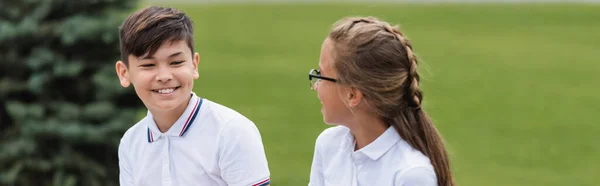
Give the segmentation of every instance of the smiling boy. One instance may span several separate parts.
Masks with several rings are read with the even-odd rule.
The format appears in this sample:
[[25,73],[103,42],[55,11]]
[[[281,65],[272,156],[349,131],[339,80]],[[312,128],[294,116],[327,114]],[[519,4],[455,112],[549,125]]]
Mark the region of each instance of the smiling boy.
[[120,45],[122,61],[116,62],[116,72],[123,87],[133,86],[136,93],[148,110],[147,116],[126,131],[121,140],[118,152],[120,172],[120,186],[139,185],[160,185],[164,186],[189,185],[270,185],[270,173],[260,133],[254,123],[239,113],[227,107],[198,96],[192,91],[194,80],[199,77],[198,68],[199,54],[194,51],[194,43],[192,22],[186,14],[176,9],[154,6],[150,6],[131,14],[120,27]]

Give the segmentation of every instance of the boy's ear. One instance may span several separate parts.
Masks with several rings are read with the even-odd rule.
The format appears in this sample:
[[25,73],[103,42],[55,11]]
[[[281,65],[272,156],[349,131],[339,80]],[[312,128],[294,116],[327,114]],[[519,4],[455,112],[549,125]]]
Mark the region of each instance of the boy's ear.
[[132,83],[129,81],[129,77],[128,68],[125,64],[125,63],[121,61],[117,61],[116,64],[116,70],[121,86],[126,87],[127,87]]
[[198,79],[199,77],[198,68],[198,64],[200,60],[200,58],[199,53],[195,52],[197,53],[194,53],[193,60],[193,64],[194,68],[193,75],[194,79]]

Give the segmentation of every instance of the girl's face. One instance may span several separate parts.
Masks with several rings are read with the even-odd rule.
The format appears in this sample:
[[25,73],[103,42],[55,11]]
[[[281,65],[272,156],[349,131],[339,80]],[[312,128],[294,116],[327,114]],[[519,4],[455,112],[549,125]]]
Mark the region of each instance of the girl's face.
[[322,105],[321,112],[322,112],[325,123],[339,125],[343,123],[346,123],[345,120],[349,119],[352,114],[350,110],[346,105],[344,101],[344,95],[347,94],[345,85],[339,83],[337,72],[333,68],[333,60],[332,51],[334,42],[327,38],[323,41],[320,57],[319,66],[320,76],[336,79],[338,83],[321,79],[317,80],[313,87],[317,92],[318,98]]

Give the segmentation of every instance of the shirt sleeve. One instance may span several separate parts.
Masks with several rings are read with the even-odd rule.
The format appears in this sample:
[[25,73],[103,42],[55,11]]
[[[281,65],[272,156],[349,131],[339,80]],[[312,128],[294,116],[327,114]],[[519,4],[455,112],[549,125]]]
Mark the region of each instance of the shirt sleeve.
[[132,170],[129,160],[127,157],[126,148],[124,147],[123,140],[121,140],[121,141],[118,148],[118,152],[119,170],[119,178],[120,186],[133,186],[134,184]]
[[322,160],[318,145],[318,140],[319,142],[318,138],[315,144],[313,159],[310,174],[310,180],[308,185],[311,186],[324,186],[324,180],[322,170],[323,169],[322,164]]
[[264,186],[270,184],[270,174],[266,157],[260,133],[254,123],[243,116],[239,116],[227,123],[220,136],[219,145],[219,156],[218,164],[222,178],[228,185],[235,186]]
[[407,170],[399,173],[396,177],[394,186],[437,186],[437,181],[435,173],[432,169],[431,167],[421,166],[417,167],[414,167]]

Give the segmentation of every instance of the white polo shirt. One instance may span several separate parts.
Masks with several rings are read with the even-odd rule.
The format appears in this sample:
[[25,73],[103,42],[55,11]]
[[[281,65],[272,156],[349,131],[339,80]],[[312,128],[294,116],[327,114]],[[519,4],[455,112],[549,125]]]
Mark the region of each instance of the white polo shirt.
[[270,184],[270,174],[260,134],[254,123],[236,111],[206,99],[199,98],[192,91],[192,96],[187,107],[182,115],[166,133],[160,132],[150,112],[140,121],[128,130],[122,138],[118,149],[120,173],[120,186],[126,186],[212,186],[230,185],[235,186],[261,186]]
[[320,134],[316,142],[314,155],[311,170],[309,186],[369,186],[373,185],[382,186],[436,186],[437,182],[435,172],[428,158],[419,151],[413,148],[405,141],[400,136],[393,127],[389,127],[384,133],[371,143],[357,151],[354,151],[355,143],[354,138],[347,127],[341,126],[335,126],[327,129]]

